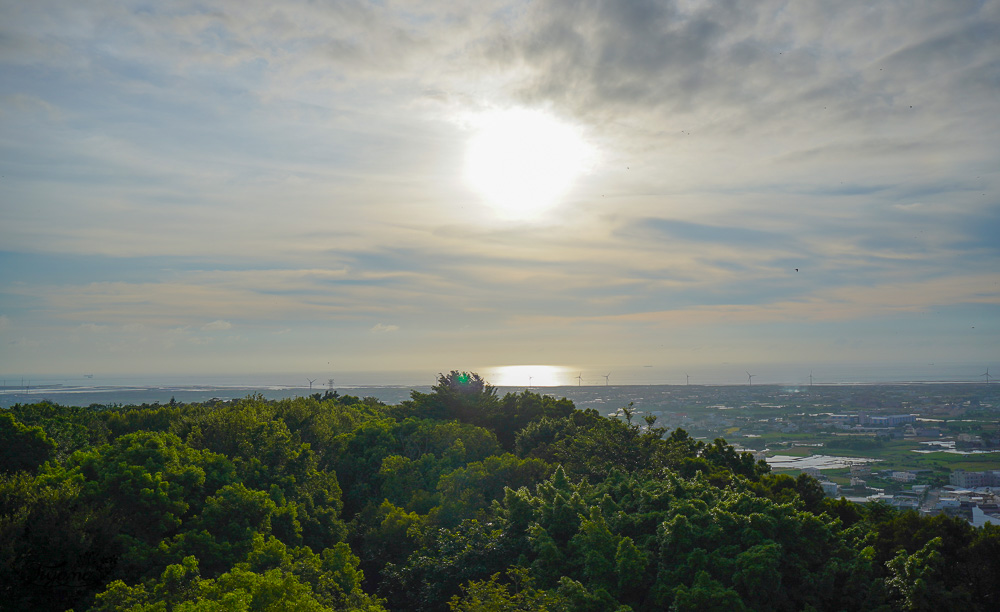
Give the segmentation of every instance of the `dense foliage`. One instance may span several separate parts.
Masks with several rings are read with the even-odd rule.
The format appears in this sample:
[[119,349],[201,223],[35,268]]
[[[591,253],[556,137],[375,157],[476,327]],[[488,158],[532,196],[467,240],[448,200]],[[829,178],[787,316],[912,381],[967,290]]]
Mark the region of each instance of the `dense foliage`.
[[252,396],[238,401],[127,407],[65,407],[47,403],[19,405],[0,414],[0,608],[8,610],[595,610],[867,610],[988,609],[1000,598],[1000,527],[973,528],[963,521],[827,499],[813,478],[779,475],[718,439],[709,443],[656,427],[650,416],[637,423],[630,405],[623,408],[624,419],[612,419],[530,391],[498,397],[496,390],[476,375],[451,371],[431,389],[395,406],[334,393],[277,401]]

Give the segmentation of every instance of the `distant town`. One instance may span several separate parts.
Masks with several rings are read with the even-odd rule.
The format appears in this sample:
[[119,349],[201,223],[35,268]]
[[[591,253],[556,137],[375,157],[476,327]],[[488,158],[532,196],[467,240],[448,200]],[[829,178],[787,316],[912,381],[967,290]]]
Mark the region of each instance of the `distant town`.
[[962,517],[978,527],[988,522],[1000,523],[1000,385],[942,384],[790,387],[760,385],[751,387],[723,386],[618,387],[613,397],[581,398],[582,392],[568,393],[580,408],[595,408],[613,417],[626,418],[621,407],[633,402],[633,422],[642,423],[645,415],[656,417],[654,427],[683,428],[696,438],[711,439],[719,437],[769,463],[773,471],[792,474],[805,473],[818,479],[828,497],[844,497],[858,503],[880,502],[930,515],[942,513]]

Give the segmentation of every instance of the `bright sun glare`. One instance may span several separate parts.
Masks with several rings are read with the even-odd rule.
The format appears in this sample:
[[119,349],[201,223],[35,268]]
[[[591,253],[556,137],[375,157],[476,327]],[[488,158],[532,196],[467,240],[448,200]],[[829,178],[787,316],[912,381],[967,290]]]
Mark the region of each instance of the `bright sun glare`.
[[535,218],[553,207],[585,169],[592,155],[591,149],[577,129],[542,112],[522,109],[490,112],[479,116],[475,121],[476,131],[469,144],[467,152],[465,176],[470,185],[492,205],[500,216],[515,219]]

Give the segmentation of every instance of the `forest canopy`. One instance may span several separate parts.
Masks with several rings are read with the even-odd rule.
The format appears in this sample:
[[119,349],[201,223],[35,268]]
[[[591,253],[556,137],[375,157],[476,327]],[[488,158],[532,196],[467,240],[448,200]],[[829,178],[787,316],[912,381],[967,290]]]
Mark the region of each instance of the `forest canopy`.
[[989,609],[1000,596],[1000,527],[974,528],[962,520],[826,498],[813,478],[772,474],[766,464],[720,440],[695,440],[680,428],[669,432],[625,406],[622,420],[575,408],[572,402],[527,391],[503,395],[476,374],[456,371],[441,375],[429,393],[415,392],[398,406],[332,392],[275,401],[258,397],[190,404],[69,407],[46,402],[15,406],[0,413],[0,604],[3,610],[423,610],[864,610]]

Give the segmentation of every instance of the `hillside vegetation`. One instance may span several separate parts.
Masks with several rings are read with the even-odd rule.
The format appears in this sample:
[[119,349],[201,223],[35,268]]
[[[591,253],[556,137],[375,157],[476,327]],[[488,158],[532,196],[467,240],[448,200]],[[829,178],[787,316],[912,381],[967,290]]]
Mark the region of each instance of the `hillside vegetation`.
[[442,374],[434,388],[396,406],[336,393],[276,401],[258,397],[196,404],[66,407],[46,402],[16,406],[0,415],[0,607],[7,610],[181,611],[198,610],[555,610],[872,610],[991,609],[1000,598],[1000,527],[973,528],[961,520],[901,513],[879,504],[864,507],[824,497],[815,479],[771,474],[767,466],[718,439],[709,443],[656,427],[655,419],[612,419],[530,391],[503,396],[474,373]]

